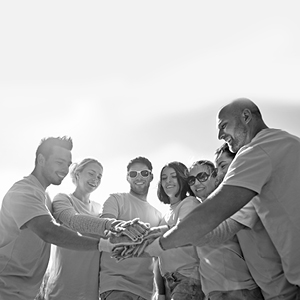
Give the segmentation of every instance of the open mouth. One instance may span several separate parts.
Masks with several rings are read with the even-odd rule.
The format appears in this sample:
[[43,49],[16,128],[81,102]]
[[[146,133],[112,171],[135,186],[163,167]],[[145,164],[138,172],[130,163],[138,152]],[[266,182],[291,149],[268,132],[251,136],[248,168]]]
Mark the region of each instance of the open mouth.
[[194,192],[200,192],[206,188],[198,188],[194,190],[196,191]]
[[65,173],[57,173],[59,172],[56,173],[59,178],[63,179],[66,175]]
[[146,183],[144,182],[135,182],[136,185],[144,185]]

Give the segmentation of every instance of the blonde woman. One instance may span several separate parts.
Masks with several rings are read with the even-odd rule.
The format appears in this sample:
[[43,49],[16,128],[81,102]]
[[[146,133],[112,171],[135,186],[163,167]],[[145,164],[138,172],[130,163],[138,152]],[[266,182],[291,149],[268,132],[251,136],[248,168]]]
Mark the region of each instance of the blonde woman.
[[[54,197],[52,207],[54,216],[59,223],[83,235],[99,237],[104,237],[104,230],[110,230],[117,220],[105,218],[106,219],[99,218],[100,208],[100,204],[91,200],[90,196],[100,185],[103,172],[103,168],[100,162],[91,158],[87,158],[72,166],[70,173],[72,180],[76,187],[73,193],[69,194],[59,194]],[[70,300],[77,300],[81,299],[98,300],[99,290],[99,279],[98,281],[100,252],[98,251],[77,251],[56,247],[54,257],[47,288],[49,300],[59,299]]]

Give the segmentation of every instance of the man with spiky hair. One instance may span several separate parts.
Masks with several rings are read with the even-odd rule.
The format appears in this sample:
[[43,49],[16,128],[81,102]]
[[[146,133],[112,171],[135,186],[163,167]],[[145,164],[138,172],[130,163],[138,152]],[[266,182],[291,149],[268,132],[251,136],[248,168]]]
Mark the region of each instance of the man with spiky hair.
[[34,299],[38,292],[49,261],[51,243],[68,249],[81,250],[98,251],[98,244],[99,240],[93,238],[81,236],[76,232],[59,225],[52,216],[51,211],[51,202],[46,192],[46,188],[51,185],[60,185],[62,181],[68,173],[72,160],[71,151],[73,146],[72,139],[67,137],[50,137],[42,140],[36,151],[35,165],[34,169],[30,175],[15,183],[9,190],[4,197],[0,213],[0,300],[23,300]]

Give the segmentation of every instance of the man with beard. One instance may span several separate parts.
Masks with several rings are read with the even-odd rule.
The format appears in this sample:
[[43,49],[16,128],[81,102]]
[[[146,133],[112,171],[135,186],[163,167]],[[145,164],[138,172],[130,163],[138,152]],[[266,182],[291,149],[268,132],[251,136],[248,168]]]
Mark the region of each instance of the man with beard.
[[160,251],[189,244],[197,245],[198,240],[240,209],[251,200],[256,211],[280,256],[284,273],[288,281],[295,285],[300,286],[300,262],[299,258],[300,244],[300,203],[299,199],[300,191],[300,138],[281,130],[267,127],[257,106],[249,99],[241,98],[233,101],[221,109],[218,114],[218,138],[224,140],[228,145],[230,151],[237,153],[221,185],[201,204],[193,211],[176,227],[165,233],[163,237],[155,240],[146,250],[153,255],[158,255]]
[[51,243],[68,249],[98,251],[98,246],[99,240],[93,238],[81,236],[76,232],[61,226],[56,222],[51,214],[51,202],[49,197],[46,192],[46,188],[51,185],[60,185],[62,181],[68,173],[72,158],[71,153],[73,144],[71,138],[62,137],[56,138],[51,137],[43,139],[37,149],[34,169],[30,175],[15,183],[6,194],[3,200],[0,212],[0,300],[17,300],[34,299],[38,292],[49,261]]
[[[111,253],[102,252],[100,263],[100,295],[102,300],[115,300],[124,299],[133,300],[137,299],[142,300],[151,300],[153,295],[153,260],[149,257],[143,257],[131,258],[117,262],[114,258],[111,258]],[[151,227],[157,227],[162,219],[161,213],[155,208],[147,202],[147,197],[150,184],[153,180],[152,165],[148,159],[143,157],[137,157],[129,162],[127,169],[127,180],[130,185],[130,193],[119,193],[111,194],[108,199],[104,202],[101,217],[106,218],[115,218],[127,221],[138,218],[143,222],[149,223]]]

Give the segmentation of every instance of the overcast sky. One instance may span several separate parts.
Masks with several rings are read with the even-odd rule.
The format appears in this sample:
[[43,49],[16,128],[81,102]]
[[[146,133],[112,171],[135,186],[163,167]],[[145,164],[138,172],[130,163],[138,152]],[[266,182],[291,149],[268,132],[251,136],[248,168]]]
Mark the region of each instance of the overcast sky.
[[[37,1],[2,1],[0,5],[0,43],[1,155],[0,190],[1,198],[12,184],[33,170],[36,149],[42,137],[70,135],[74,140],[73,161],[90,156],[96,158],[105,166],[102,184],[92,197],[95,201],[103,202],[109,193],[127,191],[126,168],[128,161],[137,156],[146,156],[153,162],[155,177],[151,187],[149,201],[157,205],[156,191],[158,174],[165,163],[178,160],[188,165],[198,159],[213,159],[213,152],[222,142],[217,140],[216,115],[220,107],[236,97],[248,97],[258,104],[269,127],[281,128],[300,136],[300,106],[299,77],[300,63],[299,12],[296,1],[129,1]],[[48,189],[51,195],[60,192],[72,192],[74,188],[68,176],[61,186]]]

